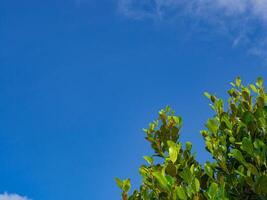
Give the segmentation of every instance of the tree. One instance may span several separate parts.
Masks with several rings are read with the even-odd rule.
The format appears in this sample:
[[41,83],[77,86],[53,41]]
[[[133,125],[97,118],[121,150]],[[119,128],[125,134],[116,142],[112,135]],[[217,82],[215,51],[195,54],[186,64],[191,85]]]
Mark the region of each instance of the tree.
[[184,149],[179,139],[180,131],[182,125],[182,121],[181,117],[175,115],[174,111],[168,106],[164,109],[159,111],[158,119],[149,124],[149,128],[144,130],[146,134],[146,139],[150,144],[155,153],[153,156],[144,156],[147,164],[140,167],[139,171],[142,177],[142,183],[139,189],[128,195],[131,186],[130,179],[122,180],[116,178],[116,182],[122,190],[122,200],[185,200],[189,199],[198,200],[267,200],[267,166],[266,162],[267,156],[267,95],[264,89],[262,78],[257,79],[256,84],[251,84],[247,86],[242,85],[239,76],[228,91],[229,98],[225,109],[223,100],[206,92],[204,94],[211,102],[211,106],[215,113],[213,117],[207,120],[206,129],[201,131],[206,146],[206,150],[212,155],[213,161],[211,162],[207,161],[204,165],[199,164],[191,152],[191,143],[187,142]]

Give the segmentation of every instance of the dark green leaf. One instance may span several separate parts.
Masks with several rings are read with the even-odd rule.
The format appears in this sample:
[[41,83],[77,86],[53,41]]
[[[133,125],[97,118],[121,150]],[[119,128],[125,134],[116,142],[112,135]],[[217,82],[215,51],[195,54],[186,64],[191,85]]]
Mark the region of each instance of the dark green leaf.
[[260,193],[261,194],[267,194],[267,175],[264,175],[260,176],[257,180],[255,184],[255,188],[256,192]]
[[249,138],[244,137],[242,141],[242,145],[241,146],[242,150],[246,151],[249,155],[253,156],[254,154],[254,150],[252,142]]

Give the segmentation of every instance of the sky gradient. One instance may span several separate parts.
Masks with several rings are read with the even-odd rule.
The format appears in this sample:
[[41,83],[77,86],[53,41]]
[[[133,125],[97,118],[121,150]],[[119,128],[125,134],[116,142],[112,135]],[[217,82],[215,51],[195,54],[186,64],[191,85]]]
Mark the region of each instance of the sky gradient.
[[267,81],[267,36],[266,31],[267,17],[263,11],[267,4],[262,0],[239,1],[221,0],[200,4],[201,0],[194,0],[190,5],[178,0],[161,1],[115,0],[49,0],[45,1],[33,0],[1,0],[0,5],[0,158],[0,200],[92,200],[119,199],[120,192],[113,179],[117,176],[123,178],[130,177],[135,188],[140,182],[138,168],[144,161],[141,157],[151,153],[142,131],[157,115],[158,110],[169,104],[183,119],[184,125],[181,132],[181,141],[192,141],[198,159],[201,163],[210,158],[204,150],[204,144],[199,133],[208,117],[213,116],[203,92],[208,91],[226,99],[226,90],[230,87],[229,83],[239,74],[246,84],[252,82],[260,75]]

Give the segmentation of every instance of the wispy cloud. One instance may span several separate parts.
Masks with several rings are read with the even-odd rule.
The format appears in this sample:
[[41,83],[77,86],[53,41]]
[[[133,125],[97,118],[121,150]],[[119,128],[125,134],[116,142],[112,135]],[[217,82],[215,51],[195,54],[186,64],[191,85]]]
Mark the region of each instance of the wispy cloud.
[[17,194],[13,194],[3,193],[5,194],[0,194],[0,200],[30,200],[30,199],[24,196],[21,196]]
[[214,26],[218,32],[230,34],[232,38],[233,46],[234,47],[241,45],[245,46],[250,54],[255,54],[267,58],[267,12],[267,0],[118,0],[119,10],[123,15],[133,19],[151,19],[158,22],[174,21],[182,17],[189,17],[196,21],[201,21]]
[[199,17],[201,16],[205,17],[207,16],[216,15],[216,18],[223,16],[226,17],[238,17],[242,16],[248,18],[256,20],[260,20],[264,23],[267,23],[267,0],[190,0],[192,1],[184,0],[118,0],[118,3],[120,11],[127,16],[132,17],[137,19],[146,18],[160,18],[162,19],[166,16],[172,14],[173,16],[183,14],[194,15]]

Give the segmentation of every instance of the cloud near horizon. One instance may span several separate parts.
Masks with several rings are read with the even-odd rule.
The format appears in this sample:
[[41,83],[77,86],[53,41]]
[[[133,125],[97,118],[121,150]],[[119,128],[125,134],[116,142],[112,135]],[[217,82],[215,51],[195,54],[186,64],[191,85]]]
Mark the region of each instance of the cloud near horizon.
[[21,196],[17,194],[13,194],[3,193],[5,194],[0,194],[0,200],[30,200],[30,199],[24,196]]
[[264,52],[267,50],[267,0],[190,0],[192,1],[184,0],[118,0],[118,5],[120,13],[132,19],[140,20],[143,19],[150,19],[162,23],[168,21],[176,21],[182,17],[189,17],[196,22],[203,22],[213,26],[216,31],[220,33],[230,35],[232,39],[232,43],[234,47],[241,45],[245,47],[249,53],[267,58],[267,53]]

